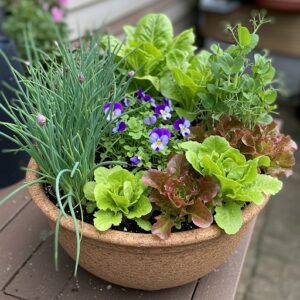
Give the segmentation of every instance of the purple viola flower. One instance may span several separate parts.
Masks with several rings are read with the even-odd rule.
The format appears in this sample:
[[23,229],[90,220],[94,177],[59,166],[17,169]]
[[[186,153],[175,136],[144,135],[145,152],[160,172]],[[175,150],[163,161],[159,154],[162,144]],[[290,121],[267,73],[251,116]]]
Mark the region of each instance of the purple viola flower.
[[162,99],[165,104],[170,108],[170,111],[173,111],[172,102],[169,98],[164,98]]
[[171,118],[171,112],[170,114],[171,110],[170,107],[166,104],[160,104],[155,107],[155,113],[159,115],[161,115],[164,120],[170,120]]
[[41,114],[38,114],[36,118],[37,123],[41,126],[45,125],[47,120],[45,116]]
[[138,156],[134,156],[130,158],[131,166],[136,166],[141,162],[141,158]]
[[144,93],[142,89],[140,87],[137,92],[137,98],[138,100],[142,100],[144,96]]
[[151,101],[152,97],[148,94],[144,94],[144,97],[143,98],[145,102],[147,102]]
[[154,128],[151,132],[149,138],[150,144],[151,142],[151,148],[156,151],[161,151],[168,143],[171,136],[171,132],[166,128]]
[[123,104],[127,107],[130,106],[130,100],[127,98],[123,98],[122,100]]
[[151,106],[155,108],[156,107],[156,103],[154,98],[151,98],[150,101]]
[[184,117],[180,117],[182,118],[177,119],[173,124],[174,129],[181,132],[182,136],[185,136],[183,137],[190,135],[190,128],[189,130],[191,123],[190,125],[190,121],[186,120]]
[[105,104],[103,108],[104,113],[107,115],[107,119],[109,122],[112,118],[113,120],[115,119],[121,115],[124,109],[122,104],[118,102],[115,102],[111,113],[110,114],[111,106],[112,102],[109,102]]
[[117,121],[116,125],[117,126],[112,129],[112,133],[123,132],[126,128],[127,126],[125,122],[124,121],[118,122]]
[[154,115],[153,115],[149,117],[147,117],[144,119],[144,123],[147,125],[154,125],[156,123],[157,119],[158,118]]
[[149,102],[152,98],[149,94],[145,94],[142,89],[143,88],[139,88],[137,92],[137,98],[140,102],[143,99],[145,102]]

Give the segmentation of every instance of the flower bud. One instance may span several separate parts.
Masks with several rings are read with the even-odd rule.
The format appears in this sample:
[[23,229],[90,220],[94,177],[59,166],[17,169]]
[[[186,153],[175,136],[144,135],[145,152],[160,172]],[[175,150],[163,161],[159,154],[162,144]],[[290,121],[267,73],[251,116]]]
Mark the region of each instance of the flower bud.
[[78,76],[78,80],[82,83],[84,80],[85,79],[83,74],[81,71]]
[[46,121],[47,120],[45,116],[41,114],[38,114],[36,119],[37,123],[41,126],[45,125]]
[[133,70],[129,70],[131,71],[128,71],[128,76],[130,77],[134,77],[135,76],[135,72]]

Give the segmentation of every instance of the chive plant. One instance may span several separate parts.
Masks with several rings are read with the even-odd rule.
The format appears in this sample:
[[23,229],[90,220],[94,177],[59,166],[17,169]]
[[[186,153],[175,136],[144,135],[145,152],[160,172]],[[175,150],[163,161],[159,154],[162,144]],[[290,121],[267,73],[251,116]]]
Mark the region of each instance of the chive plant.
[[[38,58],[39,63],[31,64],[28,68],[28,77],[24,76],[10,66],[19,87],[15,92],[17,96],[13,104],[9,104],[2,93],[7,105],[0,104],[0,108],[12,119],[12,123],[0,122],[5,127],[11,130],[12,136],[0,131],[1,136],[10,139],[19,147],[10,151],[26,151],[35,160],[39,167],[39,178],[33,182],[26,183],[15,191],[0,201],[0,206],[17,192],[23,188],[36,183],[49,183],[54,188],[60,212],[55,231],[55,262],[57,267],[57,257],[59,224],[61,217],[66,215],[65,209],[68,210],[73,218],[77,241],[77,254],[75,275],[77,271],[80,249],[80,235],[75,213],[75,208],[80,209],[82,217],[82,205],[84,201],[83,186],[88,180],[92,180],[93,170],[98,166],[96,162],[96,152],[102,135],[111,129],[111,123],[103,111],[103,107],[108,101],[112,103],[124,97],[131,78],[122,76],[117,72],[118,66],[123,61],[116,62],[116,56],[118,49],[101,50],[99,46],[100,37],[94,37],[88,43],[81,41],[76,49],[61,42],[55,42],[59,53],[59,62],[35,47],[31,39],[27,38],[27,53],[30,61],[34,61]],[[123,162],[108,162],[113,165]]]

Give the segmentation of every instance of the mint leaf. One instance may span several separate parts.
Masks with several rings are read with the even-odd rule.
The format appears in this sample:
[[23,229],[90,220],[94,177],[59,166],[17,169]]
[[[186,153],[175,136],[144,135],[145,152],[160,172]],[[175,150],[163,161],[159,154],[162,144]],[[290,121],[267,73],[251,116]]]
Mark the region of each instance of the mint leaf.
[[219,207],[216,207],[215,212],[216,212],[215,216],[215,220],[219,227],[223,229],[227,234],[234,234],[238,232],[242,225],[243,221],[243,217],[241,209],[239,205],[233,202],[228,202]]

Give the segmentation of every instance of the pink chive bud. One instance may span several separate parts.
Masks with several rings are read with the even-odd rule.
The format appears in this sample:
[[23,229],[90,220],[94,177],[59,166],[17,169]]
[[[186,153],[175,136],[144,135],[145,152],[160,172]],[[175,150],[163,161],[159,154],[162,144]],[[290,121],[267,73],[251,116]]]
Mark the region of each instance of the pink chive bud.
[[40,114],[38,114],[36,119],[38,124],[42,126],[45,125],[46,121],[46,117],[44,115]]
[[133,70],[129,70],[131,71],[128,71],[128,76],[130,77],[134,77],[135,76],[135,72]]
[[83,74],[81,71],[78,76],[78,80],[82,83],[84,80],[85,79]]

